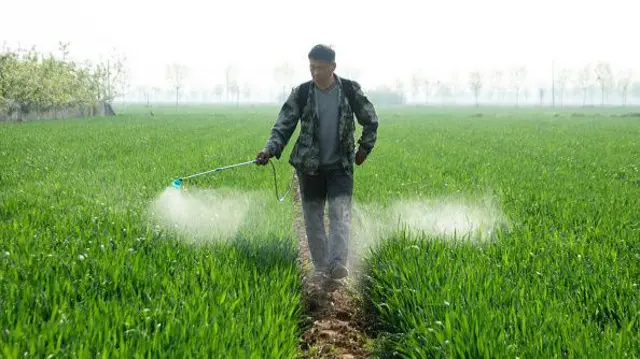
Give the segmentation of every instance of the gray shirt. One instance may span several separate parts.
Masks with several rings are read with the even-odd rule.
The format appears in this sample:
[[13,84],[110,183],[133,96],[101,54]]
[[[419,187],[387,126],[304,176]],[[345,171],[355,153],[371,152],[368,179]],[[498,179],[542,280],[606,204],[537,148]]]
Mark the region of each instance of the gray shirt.
[[324,91],[316,87],[315,89],[317,109],[317,113],[319,121],[319,130],[320,166],[327,168],[332,168],[337,166],[340,161],[339,146],[339,133],[338,129],[339,121],[339,87],[337,81],[329,88]]

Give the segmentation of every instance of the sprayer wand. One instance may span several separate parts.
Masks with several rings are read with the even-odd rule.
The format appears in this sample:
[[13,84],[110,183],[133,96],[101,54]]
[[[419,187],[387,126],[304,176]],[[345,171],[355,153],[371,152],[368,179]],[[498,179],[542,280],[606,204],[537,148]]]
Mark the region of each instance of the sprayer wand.
[[[207,174],[224,170],[256,163],[256,160],[249,161],[235,164],[234,164],[206,171],[183,177],[178,177],[172,182],[172,186],[179,189],[183,187],[183,180],[188,179]],[[293,181],[291,181],[289,188],[285,194],[281,198],[278,191],[276,171],[273,161],[269,161],[272,167],[274,179],[274,185],[277,199],[281,203],[291,190],[292,188]]]

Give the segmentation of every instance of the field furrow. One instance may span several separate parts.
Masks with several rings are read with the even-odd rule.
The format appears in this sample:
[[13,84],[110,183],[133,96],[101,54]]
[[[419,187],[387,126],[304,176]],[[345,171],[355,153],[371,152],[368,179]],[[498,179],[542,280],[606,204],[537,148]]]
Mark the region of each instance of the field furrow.
[[[302,327],[304,331],[302,335],[300,346],[300,355],[304,358],[331,358],[352,359],[369,357],[368,346],[369,339],[365,332],[366,322],[362,316],[362,300],[358,292],[358,288],[353,279],[349,279],[345,285],[338,286],[319,283],[313,279],[313,265],[310,258],[298,184],[296,176],[294,180],[293,212],[294,220],[294,227],[298,237],[299,253],[299,262],[303,279],[303,299],[305,307],[305,320]],[[328,217],[325,222],[326,227],[328,223]]]

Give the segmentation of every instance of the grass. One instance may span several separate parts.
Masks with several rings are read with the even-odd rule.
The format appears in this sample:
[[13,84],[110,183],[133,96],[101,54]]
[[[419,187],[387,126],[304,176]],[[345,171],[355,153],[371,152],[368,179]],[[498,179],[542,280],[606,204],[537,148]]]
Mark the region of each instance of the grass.
[[[265,141],[278,108],[226,108],[201,106],[182,109],[158,108],[152,118],[140,107],[126,108],[122,117],[66,120],[0,125],[0,351],[3,357],[34,356],[126,357],[179,356],[282,358],[295,356],[301,317],[300,287],[290,205],[275,200],[271,169],[250,166],[192,180],[190,188],[230,188],[250,192],[257,200],[240,232],[229,240],[196,245],[148,219],[148,208],[175,177],[252,159]],[[376,350],[381,356],[428,357],[638,357],[640,252],[640,122],[634,118],[612,116],[624,110],[588,109],[583,116],[571,116],[575,110],[545,111],[530,109],[382,109],[379,142],[373,156],[356,173],[356,203],[391,208],[395,200],[437,201],[454,197],[480,201],[490,197],[508,221],[491,242],[453,243],[435,235],[410,229],[394,231],[373,247],[366,259],[368,278],[363,288],[367,311],[377,331]],[[276,165],[280,192],[289,185],[291,170],[286,162],[290,148]]]
[[487,194],[496,200],[509,222],[508,229],[498,232],[494,241],[483,243],[455,242],[409,229],[392,236],[377,246],[368,260],[369,275],[365,297],[369,299],[368,312],[382,335],[378,342],[380,353],[397,353],[413,358],[436,357],[639,357],[639,342],[640,214],[640,122],[636,119],[592,115],[584,117],[554,117],[522,111],[507,118],[489,115],[473,120],[452,113],[447,119],[412,116],[389,119],[379,148],[366,174],[361,174],[359,191],[367,201],[374,201],[377,195],[389,197],[419,197],[436,201],[454,195],[480,201]]
[[[262,120],[253,128],[238,120],[202,116],[153,119],[137,115],[112,119],[64,120],[0,126],[0,153],[3,159],[0,183],[0,312],[0,356],[11,358],[27,353],[36,357],[59,356],[87,357],[182,356],[280,358],[295,356],[299,334],[300,304],[299,278],[295,264],[296,252],[290,210],[269,197],[269,210],[259,207],[253,210],[264,215],[260,227],[249,221],[233,240],[196,245],[183,241],[184,237],[148,220],[148,208],[175,177],[249,159],[261,144],[248,141],[261,139],[267,124]],[[231,187],[268,192],[272,185],[271,171],[252,167],[196,179],[188,185],[192,187]],[[287,168],[277,164],[286,184]]]

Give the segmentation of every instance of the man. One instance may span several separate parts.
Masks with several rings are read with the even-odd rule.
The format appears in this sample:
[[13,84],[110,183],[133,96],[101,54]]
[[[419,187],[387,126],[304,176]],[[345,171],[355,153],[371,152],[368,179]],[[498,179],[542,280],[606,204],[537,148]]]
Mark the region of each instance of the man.
[[[328,46],[318,45],[312,48],[308,55],[312,80],[302,84],[293,89],[280,111],[264,149],[257,154],[256,161],[258,165],[266,165],[271,157],[279,159],[284,148],[288,143],[299,121],[301,125],[300,134],[292,150],[289,162],[295,169],[299,180],[308,245],[317,276],[338,280],[348,277],[349,238],[351,219],[351,202],[353,194],[353,179],[354,163],[360,167],[371,152],[377,140],[378,119],[374,107],[363,93],[358,83],[335,75],[335,51]],[[355,128],[354,113],[363,130],[356,152],[354,137]],[[324,220],[324,208],[327,201],[329,209],[329,239],[325,233]]]

